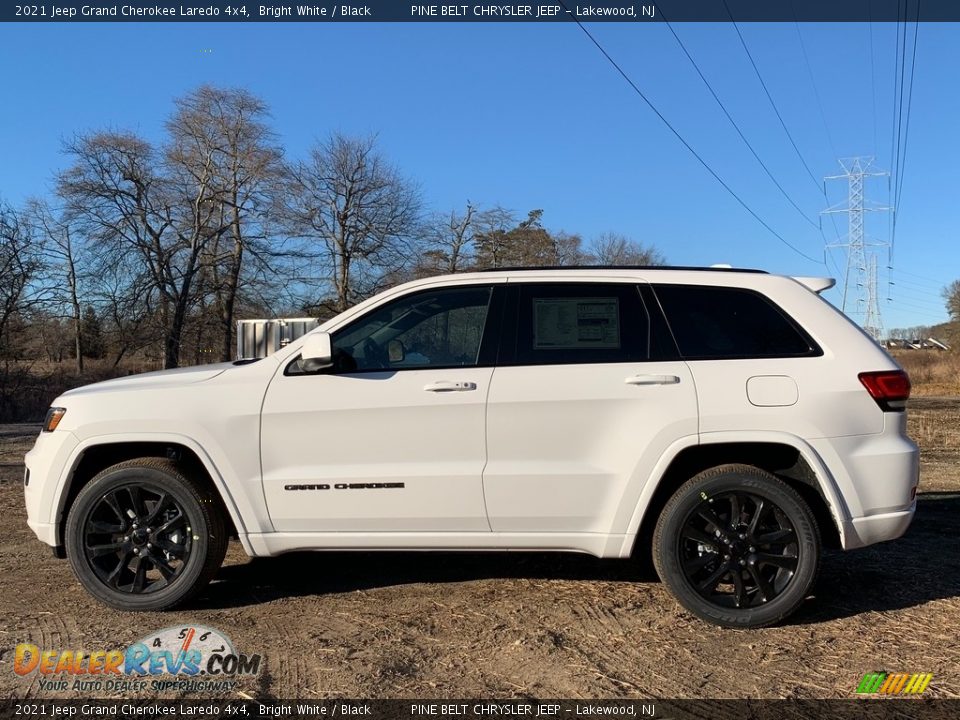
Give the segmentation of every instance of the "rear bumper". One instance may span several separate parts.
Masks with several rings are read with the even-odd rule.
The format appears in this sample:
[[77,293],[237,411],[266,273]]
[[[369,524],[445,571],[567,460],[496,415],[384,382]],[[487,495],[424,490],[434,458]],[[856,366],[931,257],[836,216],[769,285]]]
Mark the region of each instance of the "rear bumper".
[[900,537],[906,532],[916,509],[916,492],[919,482],[919,451],[917,446],[905,433],[906,413],[885,413],[884,431],[876,434],[814,439],[811,444],[829,470],[844,507],[834,509],[839,521],[843,549],[854,549]]
[[916,505],[914,501],[908,510],[856,518],[844,522],[844,549],[856,549],[880,542],[891,540],[901,537],[907,530],[915,514]]

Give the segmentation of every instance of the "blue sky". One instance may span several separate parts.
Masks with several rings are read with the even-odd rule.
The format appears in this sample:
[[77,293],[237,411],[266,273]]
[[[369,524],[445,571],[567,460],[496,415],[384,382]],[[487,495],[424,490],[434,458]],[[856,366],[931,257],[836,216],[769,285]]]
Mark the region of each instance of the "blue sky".
[[[837,274],[787,249],[730,197],[640,100],[574,24],[332,24],[0,24],[0,66],[4,71],[4,101],[0,117],[0,196],[13,203],[51,191],[53,174],[65,166],[60,141],[76,132],[106,127],[132,129],[159,141],[174,98],[203,83],[246,87],[270,104],[275,127],[289,157],[299,156],[333,129],[355,134],[378,133],[382,149],[418,184],[432,209],[500,204],[519,212],[542,207],[545,225],[590,237],[611,230],[659,247],[673,264],[728,263],[790,274]],[[743,35],[802,154],[816,177],[838,173],[837,156],[876,155],[879,168],[890,169],[896,25],[874,24],[872,71],[868,24],[800,24],[825,117],[821,116],[794,24],[742,24]],[[946,320],[939,288],[960,276],[960,251],[955,228],[956,159],[960,153],[960,94],[955,91],[960,61],[960,26],[928,23],[921,26],[893,270],[887,288],[886,254],[881,257],[881,308],[887,328]],[[823,238],[783,198],[730,126],[664,24],[605,23],[589,25],[591,31],[684,137],[743,199],[788,241],[816,259],[823,256]],[[815,221],[826,202],[795,153],[767,101],[731,24],[676,24],[676,30],[755,149],[803,211]],[[887,239],[887,217],[868,217],[867,234]],[[867,198],[888,203],[886,180],[869,181]],[[827,185],[831,203],[845,200],[845,183]],[[827,237],[836,237],[829,219],[823,219]],[[842,234],[846,216],[836,217]],[[840,250],[832,258],[843,266]]]

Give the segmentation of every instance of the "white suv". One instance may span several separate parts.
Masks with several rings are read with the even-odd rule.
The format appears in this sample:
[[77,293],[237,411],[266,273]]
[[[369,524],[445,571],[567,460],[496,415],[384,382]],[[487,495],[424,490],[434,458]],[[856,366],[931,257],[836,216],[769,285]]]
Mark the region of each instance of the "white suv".
[[110,606],[133,610],[170,608],[200,590],[216,572],[232,535],[252,557],[302,550],[576,550],[608,559],[651,552],[660,576],[684,606],[703,619],[726,626],[755,627],[783,620],[803,602],[815,580],[822,545],[851,549],[902,536],[914,516],[919,450],[904,432],[909,378],[878,345],[817,294],[833,281],[726,269],[585,268],[480,272],[406,283],[359,304],[268,358],[138,375],[79,388],[58,397],[26,462],[25,492],[30,525],[40,539],[68,558],[85,589]]

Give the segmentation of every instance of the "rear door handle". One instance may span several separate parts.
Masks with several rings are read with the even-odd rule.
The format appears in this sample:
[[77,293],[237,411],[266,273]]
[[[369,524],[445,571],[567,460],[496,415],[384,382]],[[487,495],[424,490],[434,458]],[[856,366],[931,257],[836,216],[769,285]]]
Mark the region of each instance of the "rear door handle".
[[680,380],[679,376],[671,375],[640,374],[625,378],[625,384],[636,385],[663,385],[678,384]]
[[424,390],[430,392],[459,392],[477,390],[477,383],[471,382],[437,381],[439,382],[430,383],[424,386]]

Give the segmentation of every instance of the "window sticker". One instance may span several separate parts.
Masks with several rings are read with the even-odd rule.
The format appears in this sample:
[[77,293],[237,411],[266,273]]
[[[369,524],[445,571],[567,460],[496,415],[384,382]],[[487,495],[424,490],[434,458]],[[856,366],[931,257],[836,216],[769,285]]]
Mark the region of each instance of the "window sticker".
[[534,350],[565,349],[620,349],[618,297],[598,297],[594,298],[534,298]]

